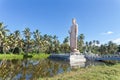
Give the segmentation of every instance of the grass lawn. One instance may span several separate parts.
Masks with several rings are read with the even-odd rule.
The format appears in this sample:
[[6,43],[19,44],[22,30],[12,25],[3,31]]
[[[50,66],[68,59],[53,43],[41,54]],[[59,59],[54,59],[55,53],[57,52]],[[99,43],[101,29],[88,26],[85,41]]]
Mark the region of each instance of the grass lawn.
[[41,78],[43,79],[40,78],[39,80],[120,80],[120,64],[115,64],[117,65],[109,66],[106,65],[102,66],[94,66],[87,68],[82,68],[75,71],[68,72],[61,74],[55,76],[51,78]]
[[[23,54],[0,54],[0,59],[23,59]],[[27,55],[32,55],[33,56],[32,59],[43,59],[48,57],[50,55],[48,54],[41,53],[39,54],[29,54]]]
[[23,55],[19,54],[20,55],[14,54],[0,54],[0,59],[23,59]]

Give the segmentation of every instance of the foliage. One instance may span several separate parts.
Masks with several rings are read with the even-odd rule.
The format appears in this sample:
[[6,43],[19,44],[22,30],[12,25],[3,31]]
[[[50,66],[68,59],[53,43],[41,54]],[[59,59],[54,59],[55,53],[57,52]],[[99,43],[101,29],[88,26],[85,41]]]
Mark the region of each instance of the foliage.
[[78,37],[78,47],[79,51],[83,53],[84,51],[84,38],[85,38],[84,34],[80,34]]
[[[7,28],[3,23],[0,23],[0,53],[4,54],[9,53],[18,54],[22,53],[26,54],[31,53],[50,53],[48,54],[53,53],[70,53],[69,37],[68,36],[64,38],[63,43],[59,43],[61,42],[59,41],[57,36],[55,35],[51,36],[53,35],[49,35],[47,34],[41,35],[41,33],[38,29],[32,32],[31,32],[29,28],[25,28],[22,32],[22,33],[18,30],[17,30],[12,33],[7,33],[10,32]],[[119,46],[111,41],[110,41],[106,44],[100,44],[100,42],[98,40],[88,41],[85,42],[84,40],[85,38],[84,34],[79,34],[78,37],[78,50],[82,53],[86,52],[88,53],[92,53],[90,52],[97,54],[114,54],[118,52],[120,52],[120,46]],[[23,33],[23,37],[22,35]]]
[[60,48],[62,53],[70,53],[70,49],[69,42],[69,37],[68,36],[65,38],[64,39],[63,43],[62,43]]

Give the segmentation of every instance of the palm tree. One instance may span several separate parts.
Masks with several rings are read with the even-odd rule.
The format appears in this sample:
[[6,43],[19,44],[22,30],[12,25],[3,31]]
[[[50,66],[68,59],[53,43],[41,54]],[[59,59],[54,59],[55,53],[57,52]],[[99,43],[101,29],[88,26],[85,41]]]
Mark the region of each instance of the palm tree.
[[66,39],[65,37],[63,43],[68,43],[69,41],[69,37],[67,35]]
[[3,36],[3,35],[1,31],[0,32],[0,47],[2,42]]
[[20,53],[22,50],[22,46],[23,44],[21,38],[20,32],[21,31],[17,30],[13,33],[13,38],[14,38],[13,42],[15,45],[14,46],[13,53]]
[[61,51],[61,52],[65,53],[69,53],[70,51],[69,39],[68,35],[65,39],[64,37],[64,40],[60,47]]
[[8,37],[9,40],[8,45],[9,47],[10,45],[10,52],[14,53],[13,52],[15,47],[16,46],[14,38],[14,34],[12,32]]
[[8,31],[9,33],[9,30],[5,28],[7,28],[7,26],[4,26],[3,23],[0,23],[0,31],[4,38],[5,37],[6,37]]
[[104,54],[105,52],[104,45],[101,45],[99,50],[101,54]]
[[45,53],[49,53],[53,52],[53,37],[50,35],[45,34],[44,36],[43,34],[42,40],[43,41],[41,41],[43,45],[42,50],[44,50]]
[[99,40],[96,40],[96,44],[99,45],[100,44]]
[[85,51],[88,52],[88,49],[89,45],[87,41],[86,40],[85,47],[86,47]]
[[108,44],[108,52],[109,54],[113,54],[117,52],[118,48],[118,46],[114,43],[111,41],[109,41]]
[[5,28],[8,26],[4,26],[3,23],[0,23],[0,52],[3,53],[4,51],[3,50],[5,46],[4,44],[6,43],[5,40],[6,42],[5,38],[6,40],[7,32],[9,32],[9,30]]
[[37,53],[41,52],[40,51],[40,47],[42,46],[41,38],[40,40],[40,34],[39,30],[35,30],[37,31],[33,32],[34,40],[35,38],[34,44],[35,42],[35,48],[37,49]]
[[93,44],[95,47],[96,41],[96,40],[93,40]]
[[21,31],[17,30],[14,32],[14,36],[16,40],[20,39],[20,32]]
[[60,43],[57,36],[55,34],[53,37],[53,46],[54,44],[53,49],[54,54],[55,53],[59,53],[60,52],[59,47],[60,49]]
[[89,43],[89,50],[87,51],[91,52],[92,50],[92,44],[93,44],[91,40]]
[[120,45],[118,45],[118,51],[116,51],[120,53]]
[[28,53],[30,49],[30,42],[31,38],[30,40],[31,36],[32,33],[31,33],[29,28],[25,28],[25,30],[23,32],[25,39],[25,51]]
[[80,52],[84,52],[84,38],[85,38],[84,34],[80,34],[78,37],[78,48]]

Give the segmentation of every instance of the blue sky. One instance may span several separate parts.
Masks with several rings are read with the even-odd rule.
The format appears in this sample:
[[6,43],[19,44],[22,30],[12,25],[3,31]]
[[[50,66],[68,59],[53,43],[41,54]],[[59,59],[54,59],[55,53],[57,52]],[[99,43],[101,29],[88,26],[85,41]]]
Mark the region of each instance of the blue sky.
[[105,43],[111,40],[114,42],[119,43],[120,45],[120,0],[0,0],[0,22],[4,22],[5,26],[6,24],[9,30],[13,32],[13,31],[18,30],[23,31],[25,27],[28,27],[33,31],[37,29],[39,29],[42,35],[43,34],[57,35],[59,40],[62,42],[65,37],[68,36],[69,36],[68,31],[69,30],[72,23],[71,24],[71,19],[75,17],[79,26],[79,34],[83,33],[85,36],[85,41],[95,40],[99,40],[101,43]]

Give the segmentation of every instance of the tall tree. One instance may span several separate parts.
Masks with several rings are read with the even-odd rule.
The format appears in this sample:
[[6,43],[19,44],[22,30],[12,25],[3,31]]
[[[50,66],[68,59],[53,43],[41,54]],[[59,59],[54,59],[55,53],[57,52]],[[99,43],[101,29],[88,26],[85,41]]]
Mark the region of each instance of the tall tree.
[[89,44],[89,42],[87,40],[85,43],[85,51],[88,52]]
[[85,38],[84,34],[80,34],[78,37],[78,48],[80,52],[84,52],[84,38]]
[[118,45],[118,51],[116,52],[120,52],[120,45]]
[[31,34],[33,33],[31,33],[29,28],[25,28],[25,30],[23,32],[25,39],[25,45],[24,43],[25,47],[25,51],[27,54],[30,50],[30,48],[31,40],[30,42],[31,38]]
[[69,36],[65,37],[63,43],[68,43],[69,41],[69,37],[67,37]]
[[96,40],[97,47],[100,43],[99,40]]
[[91,40],[89,43],[89,50],[87,51],[91,52],[92,50],[92,44],[93,44]]
[[108,44],[108,52],[109,54],[113,54],[117,52],[118,48],[118,46],[114,43],[111,41],[109,41]]
[[33,33],[33,34],[35,41],[34,40],[35,49],[37,52],[38,54],[40,51],[40,47],[42,47],[42,43],[40,37],[40,33],[38,29],[34,32]]
[[64,53],[69,53],[70,51],[69,39],[68,35],[65,39],[64,37],[64,40],[62,44],[61,45],[61,52]]
[[55,53],[59,53],[60,51],[59,47],[60,49],[60,43],[57,36],[55,34],[53,37],[53,43],[54,45],[53,50],[54,48],[53,52]]
[[5,24],[1,23],[0,24],[0,52],[3,53],[5,49],[4,50],[6,41],[7,33],[8,32],[10,31],[7,29],[6,28],[8,27],[3,25]]
[[17,30],[16,31],[15,30],[13,34],[14,38],[14,41],[13,39],[14,46],[13,53],[18,53],[22,52],[23,44],[20,32],[21,31]]

